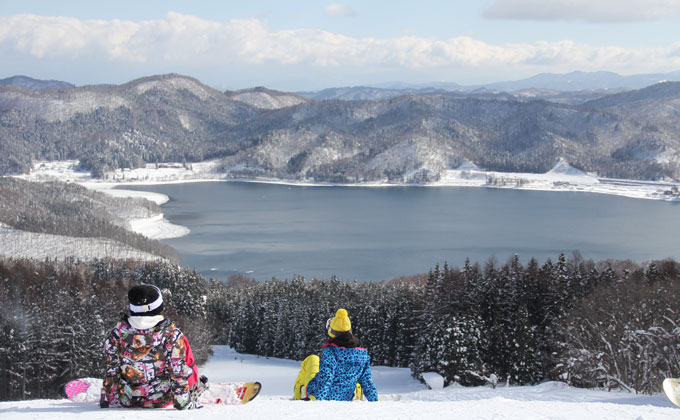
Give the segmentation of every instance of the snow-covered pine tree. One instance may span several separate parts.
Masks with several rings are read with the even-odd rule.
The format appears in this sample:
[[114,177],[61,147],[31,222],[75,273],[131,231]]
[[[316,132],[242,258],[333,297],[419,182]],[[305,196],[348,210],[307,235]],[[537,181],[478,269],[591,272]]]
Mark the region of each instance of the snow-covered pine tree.
[[315,306],[311,300],[313,295],[309,291],[310,286],[302,276],[296,275],[292,278],[287,292],[288,300],[288,310],[289,332],[287,337],[282,337],[285,341],[284,346],[288,346],[287,355],[288,358],[296,360],[303,360],[310,352],[311,343],[310,334],[314,329],[312,321],[312,308]]
[[478,263],[472,264],[468,258],[466,258],[461,274],[463,284],[461,292],[461,297],[458,301],[461,306],[461,311],[468,314],[481,314],[481,308],[484,303],[480,300],[484,293],[484,283],[482,274]]
[[422,297],[416,304],[416,322],[417,340],[412,353],[410,365],[412,374],[416,379],[422,379],[421,375],[429,366],[433,366],[434,360],[431,358],[434,353],[430,351],[433,338],[431,334],[434,329],[435,319],[438,302],[438,283],[440,279],[439,265],[437,264],[434,269],[429,272]]
[[429,339],[422,349],[423,366],[422,372],[436,372],[444,377],[446,385],[457,381],[463,385],[478,385],[483,383],[482,378],[488,374],[482,355],[484,350],[487,346],[483,332],[484,326],[480,317],[459,316],[451,314],[433,324],[426,333]]
[[568,380],[574,385],[591,387],[620,388],[633,392],[652,393],[660,391],[660,385],[664,377],[675,377],[680,375],[680,331],[676,319],[680,309],[680,279],[677,273],[677,263],[666,273],[653,271],[654,282],[634,274],[626,282],[610,263],[604,270],[607,281],[600,284],[594,292],[585,297],[559,325],[566,339],[558,357],[563,363]]
[[512,365],[508,373],[515,383],[520,384],[532,384],[540,381],[544,376],[540,360],[540,353],[534,333],[535,327],[530,324],[527,307],[521,304],[516,310],[513,321],[511,337],[509,357],[512,362]]
[[286,322],[286,315],[287,307],[283,308],[280,302],[286,298],[280,294],[284,291],[279,281],[273,279],[265,282],[260,289],[261,293],[261,300],[259,304],[261,308],[260,317],[262,321],[260,333],[257,340],[256,350],[256,354],[264,356],[278,356],[275,346],[277,336],[283,333],[283,329]]

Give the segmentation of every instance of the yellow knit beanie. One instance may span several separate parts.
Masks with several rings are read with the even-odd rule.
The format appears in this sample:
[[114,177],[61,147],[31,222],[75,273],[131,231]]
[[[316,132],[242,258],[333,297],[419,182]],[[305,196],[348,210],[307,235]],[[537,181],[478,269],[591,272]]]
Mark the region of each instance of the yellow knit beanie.
[[337,311],[335,316],[330,322],[328,329],[328,333],[330,337],[335,338],[338,333],[347,332],[351,332],[351,323],[346,310],[341,308]]

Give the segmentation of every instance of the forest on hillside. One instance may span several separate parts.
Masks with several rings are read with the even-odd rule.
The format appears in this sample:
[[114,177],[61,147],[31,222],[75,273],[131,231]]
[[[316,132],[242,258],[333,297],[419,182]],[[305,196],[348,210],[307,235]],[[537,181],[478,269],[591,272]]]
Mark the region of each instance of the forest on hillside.
[[61,397],[61,387],[72,378],[103,375],[102,338],[126,309],[126,291],[132,284],[151,283],[161,287],[167,303],[166,315],[177,321],[190,340],[199,364],[210,358],[210,344],[228,344],[240,352],[299,360],[318,351],[326,338],[325,324],[339,306],[347,309],[362,346],[368,348],[374,365],[409,367],[418,379],[423,372],[439,372],[448,384],[474,385],[504,381],[514,384],[530,384],[552,379],[583,387],[620,388],[643,393],[659,392],[662,378],[680,375],[680,330],[677,325],[680,308],[680,264],[670,259],[641,265],[628,261],[589,261],[576,254],[569,258],[563,255],[541,264],[533,258],[524,266],[518,256],[501,265],[491,259],[483,264],[466,261],[462,268],[436,265],[428,274],[378,283],[346,282],[337,278],[307,280],[298,276],[288,280],[273,279],[263,283],[239,275],[224,282],[206,279],[192,271],[164,261],[146,262],[131,260],[64,261],[16,259],[0,259],[0,364],[0,400]]
[[141,198],[127,198],[113,197],[72,183],[56,182],[32,182],[10,177],[0,177],[0,223],[22,231],[81,238],[105,238],[177,263],[181,260],[176,250],[169,246],[147,238],[126,228],[127,221],[136,218],[148,218],[162,213],[159,206],[154,202]]
[[210,88],[193,79],[182,75],[164,75],[139,79],[120,86],[86,86],[67,89],[33,91],[0,84],[0,174],[28,173],[36,160],[78,160],[80,168],[102,178],[115,169],[142,167],[145,163],[220,161],[223,174],[237,178],[302,179],[329,182],[430,182],[438,180],[446,171],[468,161],[489,171],[545,173],[562,157],[576,168],[605,177],[650,180],[676,179],[680,177],[678,109],[680,82],[667,82],[573,106],[555,102],[505,94],[462,95],[452,92],[408,94],[376,100],[302,100],[299,96],[258,92],[273,101],[288,96],[279,109],[263,109]]

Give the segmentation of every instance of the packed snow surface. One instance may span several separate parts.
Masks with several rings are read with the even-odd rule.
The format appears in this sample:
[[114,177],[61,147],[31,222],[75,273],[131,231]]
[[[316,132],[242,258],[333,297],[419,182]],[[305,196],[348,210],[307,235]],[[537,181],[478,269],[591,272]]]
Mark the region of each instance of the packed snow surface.
[[213,381],[260,381],[263,387],[260,396],[246,405],[234,406],[207,406],[196,412],[178,411],[171,409],[99,409],[97,403],[77,403],[66,400],[36,400],[0,402],[0,417],[9,420],[69,420],[74,419],[103,420],[133,419],[140,420],[153,420],[199,418],[203,420],[267,420],[271,419],[302,420],[395,419],[518,420],[550,419],[555,420],[653,420],[676,419],[680,417],[680,410],[662,395],[645,396],[630,394],[624,391],[611,392],[573,388],[558,382],[548,382],[533,386],[469,387],[451,386],[438,390],[429,390],[410,376],[410,370],[403,368],[372,367],[373,377],[382,400],[375,403],[368,402],[292,401],[293,385],[301,362],[239,354],[224,346],[215,346],[215,354],[207,364],[199,369]]

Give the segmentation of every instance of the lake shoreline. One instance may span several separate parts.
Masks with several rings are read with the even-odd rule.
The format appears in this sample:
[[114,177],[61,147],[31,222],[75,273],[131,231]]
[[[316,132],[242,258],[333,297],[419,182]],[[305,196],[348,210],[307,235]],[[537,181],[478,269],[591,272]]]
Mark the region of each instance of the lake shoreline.
[[483,188],[430,188],[426,187],[358,188],[299,187],[257,182],[210,182],[206,183],[121,187],[167,194],[173,199],[163,210],[170,221],[190,227],[191,234],[164,242],[179,251],[183,262],[203,275],[223,280],[237,273],[263,281],[273,277],[285,279],[297,274],[307,278],[329,278],[334,275],[346,280],[380,281],[429,271],[436,263],[459,267],[466,260],[483,263],[493,256],[499,263],[516,254],[524,264],[532,258],[543,261],[578,251],[586,260],[622,259],[641,262],[676,257],[680,252],[674,232],[680,229],[676,203],[653,200],[639,200],[603,194],[549,194],[539,191],[523,191]]
[[[178,163],[156,164],[147,164],[144,168],[116,170],[107,174],[108,179],[94,179],[89,172],[76,171],[78,161],[37,162],[30,174],[17,177],[32,181],[50,181],[73,182],[110,195],[121,197],[142,197],[162,205],[170,198],[157,193],[124,189],[125,186],[134,186],[213,182],[237,182],[270,184],[303,187],[389,188],[418,187],[426,188],[437,187],[469,187],[554,192],[581,192],[622,196],[631,198],[670,201],[680,201],[679,182],[669,181],[660,182],[601,178],[581,172],[562,160],[550,171],[544,174],[522,173],[508,173],[482,170],[471,164],[445,171],[440,180],[428,183],[390,182],[338,183],[262,178],[240,178],[216,172],[217,160],[183,165]],[[130,221],[130,230],[154,239],[167,239],[180,237],[189,234],[188,228],[170,223],[161,214],[149,218]]]
[[[550,258],[562,252],[581,251],[591,259],[626,258],[643,261],[676,256],[676,246],[670,243],[638,251],[625,248],[626,239],[609,240],[611,235],[629,238],[650,234],[639,227],[658,220],[645,210],[634,213],[645,219],[634,223],[613,220],[623,207],[648,208],[643,202],[666,201],[664,220],[675,219],[678,183],[605,179],[585,174],[563,163],[546,174],[495,173],[470,167],[446,171],[439,181],[427,184],[382,182],[350,184],[264,179],[234,178],[211,170],[208,163],[191,165],[188,169],[179,164],[111,172],[108,180],[94,179],[86,172],[76,171],[77,161],[39,163],[32,173],[18,178],[39,182],[55,181],[70,182],[117,197],[142,197],[163,205],[172,198],[194,209],[188,213],[209,220],[208,225],[217,226],[225,218],[218,213],[235,204],[239,213],[229,215],[239,221],[218,236],[221,244],[205,237],[212,230],[183,218],[180,225],[172,224],[162,213],[175,214],[177,205],[172,205],[145,219],[127,220],[127,229],[184,250],[183,263],[193,267],[207,277],[226,278],[234,272],[258,278],[287,278],[296,273],[311,278],[326,278],[331,275],[375,281],[427,270],[435,262],[460,262],[467,258],[480,262],[492,256],[503,259],[514,253],[523,257]],[[573,226],[590,225],[586,232],[602,230],[594,242],[569,244],[576,231],[545,219],[539,210],[530,220],[523,217],[527,209],[543,209],[546,205],[564,220],[573,219],[574,214],[589,217]],[[425,216],[426,224],[408,231],[424,208],[421,199],[427,196],[449,197],[452,193],[474,198],[479,207],[469,208],[462,202],[439,203]],[[601,201],[580,194],[556,195],[538,200],[539,192],[583,192],[637,199],[618,206],[603,208],[593,213],[588,201]],[[305,238],[291,239],[297,233],[332,235],[338,248],[330,252],[316,245],[303,246]],[[275,202],[277,211],[261,230],[253,230],[252,213],[270,211]],[[368,246],[380,235],[365,235],[375,223],[382,224],[380,232],[401,235],[378,245]],[[224,190],[216,184],[232,185],[229,194],[197,195],[187,201],[185,194],[212,188]],[[373,201],[368,208],[354,198],[373,200],[385,196],[400,200],[399,205],[383,207],[380,201]],[[520,235],[531,235],[523,240],[505,229],[521,222],[527,227],[538,223],[536,230],[524,229]],[[249,197],[246,191],[255,188],[255,184],[269,184],[266,197]],[[380,252],[390,254],[378,273],[372,268]],[[482,204],[485,196],[499,196],[504,205]],[[279,206],[290,197],[310,197],[296,202],[307,205]],[[389,223],[383,216],[372,222],[370,208],[377,214],[402,217]],[[485,190],[523,190],[528,194],[482,193]],[[490,242],[477,236],[484,228],[495,233]],[[337,226],[336,220],[353,213],[350,225]],[[197,188],[171,188],[169,184],[186,184],[195,183]],[[296,226],[288,235],[267,236],[291,227]],[[306,256],[302,261],[294,261],[293,254],[302,252]],[[544,241],[549,240],[537,250],[526,245]],[[319,222],[325,216],[334,214],[339,209],[344,209],[327,221]],[[270,253],[271,259],[265,263],[261,252]],[[430,237],[438,237],[439,244],[431,245]],[[665,235],[657,230],[656,243]],[[602,231],[603,223],[615,224]],[[419,257],[412,250],[422,248]],[[359,206],[361,213],[355,213],[354,206]],[[349,234],[347,227],[358,228]],[[408,250],[398,245],[409,243]]]

